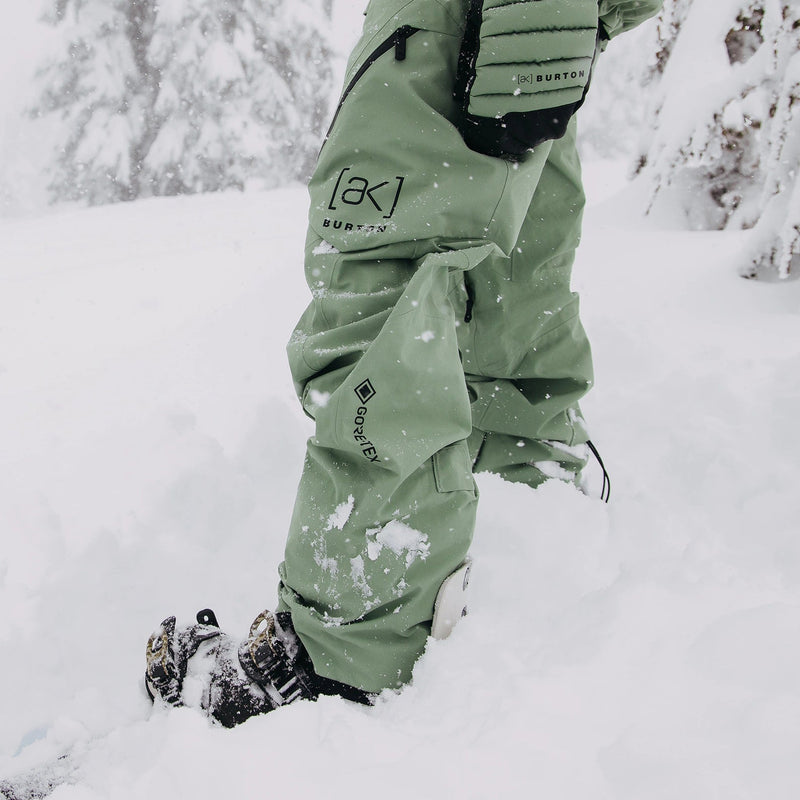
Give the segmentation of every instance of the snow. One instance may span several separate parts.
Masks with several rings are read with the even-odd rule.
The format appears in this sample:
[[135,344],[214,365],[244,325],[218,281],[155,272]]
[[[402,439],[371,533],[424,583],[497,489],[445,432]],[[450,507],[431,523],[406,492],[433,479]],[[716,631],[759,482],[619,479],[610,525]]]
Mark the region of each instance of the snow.
[[346,501],[340,504],[329,518],[326,527],[327,532],[334,529],[342,531],[350,517],[354,508],[355,500],[353,495],[349,495]]
[[[303,189],[158,200],[0,222],[0,418],[4,421],[0,465],[0,634],[3,662],[0,775],[7,776],[73,748],[79,767],[72,784],[57,789],[54,799],[248,796],[268,778],[271,791],[302,797],[494,797],[504,791],[562,798],[796,798],[800,789],[800,564],[797,401],[800,390],[800,284],[744,282],[730,266],[743,234],[679,232],[639,216],[641,186],[608,194],[606,164],[587,164],[590,193],[601,199],[589,209],[576,278],[596,356],[598,385],[584,405],[591,429],[615,483],[611,506],[553,480],[536,491],[483,475],[469,614],[446,642],[432,642],[408,689],[367,709],[334,699],[296,705],[225,732],[190,710],[154,711],[140,690],[145,640],[168,613],[188,623],[197,609],[212,606],[229,632],[242,636],[259,610],[275,603],[276,574],[310,424],[299,409],[285,362],[284,344],[308,297],[300,269],[306,204]],[[418,555],[424,542],[403,530],[380,544]]]
[[736,0],[667,0],[658,27],[659,35],[644,45],[643,53],[670,53],[661,73],[646,88],[648,110],[639,151],[644,174],[649,175],[652,195],[647,205],[657,208],[666,195],[681,197],[688,227],[698,229],[755,229],[750,239],[737,256],[741,273],[769,279],[788,279],[800,257],[797,213],[800,207],[791,197],[798,172],[796,101],[799,86],[794,82],[792,61],[798,50],[797,34],[800,6],[797,2],[750,3]]
[[419,557],[423,561],[427,559],[430,549],[429,541],[427,535],[412,528],[399,520],[394,519],[381,528],[366,531],[368,539],[368,555],[371,560],[376,560],[385,546],[397,555],[405,555],[405,563],[408,568]]
[[320,255],[337,254],[340,252],[334,246],[323,240],[312,251],[314,255]]

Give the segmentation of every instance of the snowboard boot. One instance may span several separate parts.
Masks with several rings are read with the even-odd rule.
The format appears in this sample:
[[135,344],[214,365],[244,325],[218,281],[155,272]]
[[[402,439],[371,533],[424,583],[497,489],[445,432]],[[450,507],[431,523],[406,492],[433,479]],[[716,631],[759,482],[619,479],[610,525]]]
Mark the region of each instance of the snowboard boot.
[[197,624],[177,629],[175,617],[168,617],[152,635],[147,643],[145,685],[152,700],[159,699],[169,705],[196,708],[225,727],[232,727],[257,714],[262,714],[300,699],[314,700],[321,695],[337,695],[361,703],[370,703],[370,696],[362,690],[316,675],[309,657],[293,628],[290,614],[265,611],[256,618],[246,639],[240,642],[221,631],[213,611],[207,609],[197,614]]

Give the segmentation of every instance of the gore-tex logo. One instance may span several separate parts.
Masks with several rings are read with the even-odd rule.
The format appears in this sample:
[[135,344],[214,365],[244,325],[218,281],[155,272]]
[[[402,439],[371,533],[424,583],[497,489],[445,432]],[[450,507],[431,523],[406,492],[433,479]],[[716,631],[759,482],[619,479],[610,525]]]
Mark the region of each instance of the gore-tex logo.
[[379,180],[374,183],[370,183],[370,179],[353,174],[353,168],[344,168],[339,174],[327,208],[332,211],[341,210],[342,206],[360,206],[365,203],[370,210],[374,209],[382,215],[382,219],[390,219],[395,212],[405,178],[401,176]]
[[369,379],[364,381],[354,390],[359,399],[363,403],[368,403],[377,393]]
[[377,393],[371,382],[368,378],[357,386],[354,390],[361,404],[356,410],[354,421],[353,437],[363,456],[373,463],[378,463],[380,460],[376,449],[365,432],[365,424],[367,420],[368,409],[366,405]]

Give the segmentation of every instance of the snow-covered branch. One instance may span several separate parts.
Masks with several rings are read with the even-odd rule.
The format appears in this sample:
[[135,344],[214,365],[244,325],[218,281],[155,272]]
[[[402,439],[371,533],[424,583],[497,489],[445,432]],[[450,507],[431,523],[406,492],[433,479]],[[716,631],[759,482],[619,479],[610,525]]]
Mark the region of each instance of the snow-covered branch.
[[741,266],[746,275],[754,275],[764,268],[774,269],[785,278],[800,258],[800,206],[797,187],[800,159],[797,108],[800,97],[800,0],[667,0],[659,26],[659,58],[653,73],[650,137],[643,145],[641,161],[654,203],[662,189],[672,186],[681,197],[690,226],[698,228],[754,228],[750,247]]
[[162,0],[55,0],[48,20],[63,32],[63,54],[40,70],[41,92],[35,114],[56,116],[63,130],[54,160],[51,190],[53,199],[83,200],[96,204],[153,195],[167,195],[240,188],[252,182],[268,187],[306,178],[318,150],[331,90],[330,52],[325,31],[325,0],[196,0],[190,3]]

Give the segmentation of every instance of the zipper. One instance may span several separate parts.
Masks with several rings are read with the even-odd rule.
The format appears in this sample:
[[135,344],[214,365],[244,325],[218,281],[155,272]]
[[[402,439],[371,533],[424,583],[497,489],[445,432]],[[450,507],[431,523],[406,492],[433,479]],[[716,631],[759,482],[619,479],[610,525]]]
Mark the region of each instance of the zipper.
[[323,147],[329,138],[342,107],[348,96],[371,66],[384,54],[394,49],[396,61],[405,61],[407,40],[421,29],[408,25],[403,25],[395,31],[375,48],[364,61],[344,89],[328,130],[323,141]]
[[466,295],[466,304],[465,309],[464,322],[468,324],[472,321],[475,297],[475,293],[469,273],[465,271],[464,276],[464,284]]
[[458,60],[453,95],[466,116],[470,92],[476,76],[475,70],[480,44],[480,34],[482,19],[483,0],[470,0],[466,18],[465,28]]

